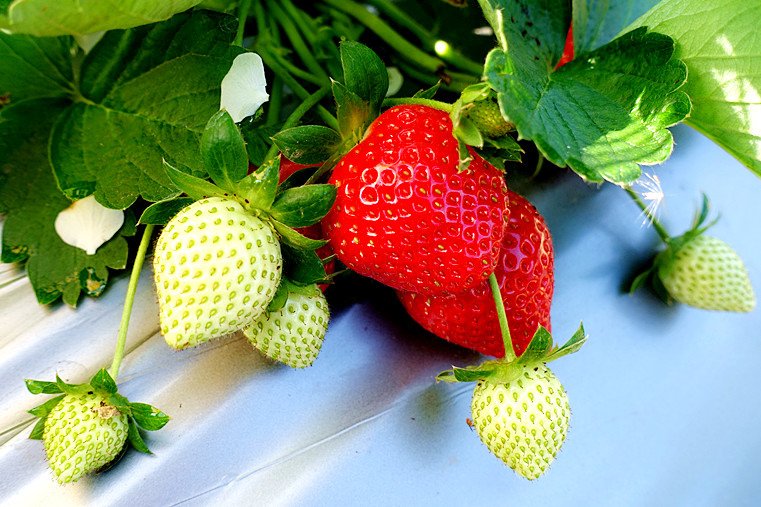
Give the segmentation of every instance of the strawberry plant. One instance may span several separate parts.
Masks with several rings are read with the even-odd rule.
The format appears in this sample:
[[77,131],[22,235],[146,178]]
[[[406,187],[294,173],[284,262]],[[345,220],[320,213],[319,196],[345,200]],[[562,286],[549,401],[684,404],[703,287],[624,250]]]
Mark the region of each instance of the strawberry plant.
[[[631,289],[648,284],[667,302],[729,312],[750,312],[756,307],[751,274],[729,243],[707,235],[707,200],[689,231],[672,237],[656,214],[661,187],[637,188],[660,180],[642,168],[666,162],[675,147],[670,128],[683,122],[706,134],[756,174],[761,174],[757,112],[758,73],[740,71],[761,66],[754,20],[738,0],[722,0],[711,23],[722,31],[710,45],[692,25],[705,7],[697,0],[628,1],[611,4],[546,0],[481,0],[470,2],[354,0],[208,0],[134,1],[116,10],[96,1],[0,0],[0,212],[3,216],[1,262],[23,266],[40,305],[63,303],[72,307],[107,290],[110,278],[131,271],[111,367],[97,370],[88,382],[26,381],[30,393],[57,395],[29,412],[39,418],[30,438],[41,439],[54,479],[63,484],[112,467],[130,447],[148,453],[141,431],[162,429],[170,417],[150,405],[128,401],[129,382],[118,384],[134,302],[150,294],[137,291],[142,266],[148,258],[157,302],[156,328],[171,350],[206,349],[245,336],[251,356],[300,370],[319,363],[319,354],[330,347],[332,297],[357,300],[350,281],[364,276],[386,300],[397,296],[415,328],[494,359],[442,372],[436,379],[449,383],[475,382],[470,414],[475,431],[488,450],[522,477],[533,480],[546,473],[569,435],[571,408],[565,389],[546,363],[579,350],[588,337],[582,326],[565,345],[556,346],[550,333],[556,254],[565,246],[532,203],[514,191],[523,180],[530,197],[552,185],[548,172],[576,175],[585,183],[620,187],[633,200],[663,244]],[[581,231],[560,231],[563,237],[584,237]]]

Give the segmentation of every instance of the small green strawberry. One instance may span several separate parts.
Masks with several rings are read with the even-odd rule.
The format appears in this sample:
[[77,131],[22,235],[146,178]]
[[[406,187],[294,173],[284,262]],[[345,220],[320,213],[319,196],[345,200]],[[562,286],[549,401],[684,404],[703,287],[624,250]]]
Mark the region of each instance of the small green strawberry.
[[701,234],[687,239],[683,242],[676,241],[658,257],[658,275],[663,285],[674,300],[694,307],[711,310],[738,312],[749,312],[754,309],[756,301],[747,270],[742,260],[727,243],[717,238]]
[[467,109],[467,116],[484,136],[488,138],[500,138],[506,135],[514,129],[514,124],[505,120],[501,112],[498,103],[488,97],[487,99],[476,101]]
[[[578,351],[586,341],[586,334],[582,325],[562,347],[555,346],[552,336],[544,327],[540,327],[524,352],[517,359],[512,350],[507,322],[503,315],[500,319],[506,353],[505,358],[487,361],[479,365],[462,368],[456,367],[439,374],[437,380],[449,382],[477,382],[471,402],[472,424],[481,440],[494,455],[524,478],[534,480],[547,471],[565,441],[569,426],[571,411],[565,389],[546,364],[561,357]],[[499,289],[495,278],[492,287],[497,295]]]
[[570,420],[570,407],[565,390],[557,378],[545,364],[540,363],[535,365],[523,365],[518,378],[504,383],[494,382],[487,379],[479,381],[474,391],[471,405],[473,423],[479,437],[491,452],[519,474],[530,480],[536,479],[546,471],[555,458],[566,437]]
[[213,197],[197,201],[181,210],[165,227],[156,245],[154,260],[155,281],[160,305],[161,331],[167,343],[175,349],[191,347],[217,337],[237,331],[250,324],[264,312],[276,292],[282,274],[282,259],[279,242],[272,228],[260,219],[250,214],[235,200]]
[[128,417],[108,403],[102,395],[85,393],[80,395],[66,395],[53,409],[48,416],[44,426],[43,441],[49,464],[60,484],[75,482],[85,475],[95,471],[115,459],[119,454],[127,441],[128,431]]
[[[670,237],[662,226],[658,226],[659,235],[667,247],[655,256],[651,264],[633,280],[629,292],[633,292],[648,282],[659,297],[667,303],[679,302],[701,309],[736,312],[750,312],[755,308],[756,300],[747,269],[738,254],[725,241],[704,234],[715,222],[706,223],[710,206],[707,196],[703,195],[702,205],[697,213],[690,229],[680,236]],[[647,215],[651,213],[630,189],[629,192]]]
[[116,382],[106,370],[102,369],[95,374],[87,384],[69,384],[56,377],[56,382],[33,380],[26,380],[27,389],[33,394],[58,394],[29,412],[39,418],[29,438],[43,441],[49,464],[60,484],[75,482],[85,475],[102,471],[118,460],[128,443],[137,450],[144,453],[150,453],[140,434],[140,429],[151,431],[161,429],[169,420],[168,416],[156,408],[144,403],[134,403],[118,393]]
[[304,368],[312,365],[319,353],[327,330],[329,315],[327,300],[318,286],[314,284],[304,287],[300,287],[284,281],[287,297],[280,308],[268,311],[260,317],[250,326],[244,329],[244,333],[254,347],[269,358],[283,363],[293,368]]

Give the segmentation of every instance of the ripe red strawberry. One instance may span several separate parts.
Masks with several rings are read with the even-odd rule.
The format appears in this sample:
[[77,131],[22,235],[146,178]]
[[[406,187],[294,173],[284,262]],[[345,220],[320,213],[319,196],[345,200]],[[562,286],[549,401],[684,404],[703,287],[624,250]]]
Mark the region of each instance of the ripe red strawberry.
[[[495,271],[505,307],[514,348],[517,355],[522,354],[540,325],[550,330],[550,310],[554,284],[554,259],[551,235],[543,218],[528,200],[508,190],[509,223],[502,244],[499,263]],[[442,294],[430,296],[407,292],[398,292],[399,298],[410,315],[425,328],[441,338],[488,355],[503,357],[505,352],[493,298],[488,281],[484,281],[475,287],[463,292]]]
[[556,66],[556,69],[559,68],[574,59],[573,27],[571,26],[568,31],[564,49],[561,58]]
[[445,112],[425,106],[407,105],[391,108],[378,117],[369,128],[364,139],[337,164],[329,181],[339,187],[335,204],[323,221],[324,229],[338,258],[354,271],[397,289],[427,294],[465,290],[487,278],[497,264],[500,243],[504,232],[506,188],[502,174],[474,152],[472,161],[466,170],[458,172],[458,144],[452,133],[452,122]]
[[292,161],[283,155],[281,153],[280,157],[279,174],[279,183],[282,183],[288,178],[295,173],[303,169],[314,167],[318,167],[320,164],[301,164]]

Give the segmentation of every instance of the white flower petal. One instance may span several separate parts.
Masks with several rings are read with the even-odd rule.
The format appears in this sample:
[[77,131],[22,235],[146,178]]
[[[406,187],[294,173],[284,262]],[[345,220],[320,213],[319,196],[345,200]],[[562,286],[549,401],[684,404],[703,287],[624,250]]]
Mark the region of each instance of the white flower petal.
[[262,59],[258,54],[249,52],[240,55],[235,58],[230,69],[222,81],[220,107],[228,112],[236,123],[255,113],[263,103],[268,102],[269,96],[266,91],[266,81]]
[[102,38],[105,34],[105,30],[93,33],[81,35],[74,35],[74,38],[77,43],[83,50],[85,54],[89,53],[92,49]]
[[124,222],[124,211],[110,209],[103,206],[91,195],[73,203],[67,208],[59,213],[55,221],[55,230],[63,242],[86,251],[88,255],[94,255],[98,248],[107,241],[120,229]]
[[403,77],[401,73],[398,68],[391,66],[393,67],[387,67],[387,71],[389,80],[389,84],[388,89],[386,93],[386,97],[390,97],[398,93],[402,86],[403,82]]

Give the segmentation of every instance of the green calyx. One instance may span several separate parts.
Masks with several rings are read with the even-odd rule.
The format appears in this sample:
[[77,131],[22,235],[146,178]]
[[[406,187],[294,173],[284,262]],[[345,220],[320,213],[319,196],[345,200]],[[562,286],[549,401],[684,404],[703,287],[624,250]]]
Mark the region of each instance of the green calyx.
[[170,419],[167,415],[153,406],[143,403],[130,402],[127,398],[118,393],[118,389],[116,383],[106,369],[101,369],[92,377],[88,383],[80,384],[70,384],[65,382],[57,376],[55,381],[25,380],[27,388],[32,394],[56,394],[57,396],[28,411],[39,419],[28,438],[37,440],[42,439],[45,423],[52,410],[67,396],[76,396],[89,395],[101,397],[104,401],[103,409],[107,416],[109,412],[126,415],[128,419],[128,440],[135,449],[146,454],[151,454],[140,434],[140,430],[155,431],[164,427]]
[[459,367],[454,367],[437,375],[436,380],[446,382],[477,382],[481,380],[488,380],[494,383],[507,383],[519,377],[525,368],[544,363],[548,363],[564,356],[577,352],[584,344],[587,338],[583,325],[581,323],[579,328],[563,346],[556,346],[551,335],[544,327],[539,327],[527,348],[521,356],[513,359],[500,359],[486,361],[477,366]]
[[504,170],[506,161],[520,161],[522,150],[515,139],[510,134],[514,129],[514,125],[505,117],[496,101],[496,95],[487,83],[478,83],[465,88],[458,99],[452,106],[450,114],[453,124],[454,137],[458,140],[460,156],[459,170],[466,170],[472,158],[467,147],[471,147],[494,166]]
[[269,222],[272,228],[280,235],[282,242],[295,248],[314,249],[323,245],[324,241],[310,240],[293,229],[315,224],[327,214],[335,199],[336,190],[333,185],[315,184],[291,188],[282,188],[278,186],[280,158],[276,157],[268,159],[256,170],[249,174],[249,160],[242,134],[228,113],[222,109],[209,120],[201,139],[201,157],[211,182],[175,168],[165,161],[165,170],[170,180],[184,196],[177,195],[169,199],[155,203],[147,208],[139,220],[143,223],[164,225],[180,210],[194,201],[213,196],[236,200],[250,213]]

